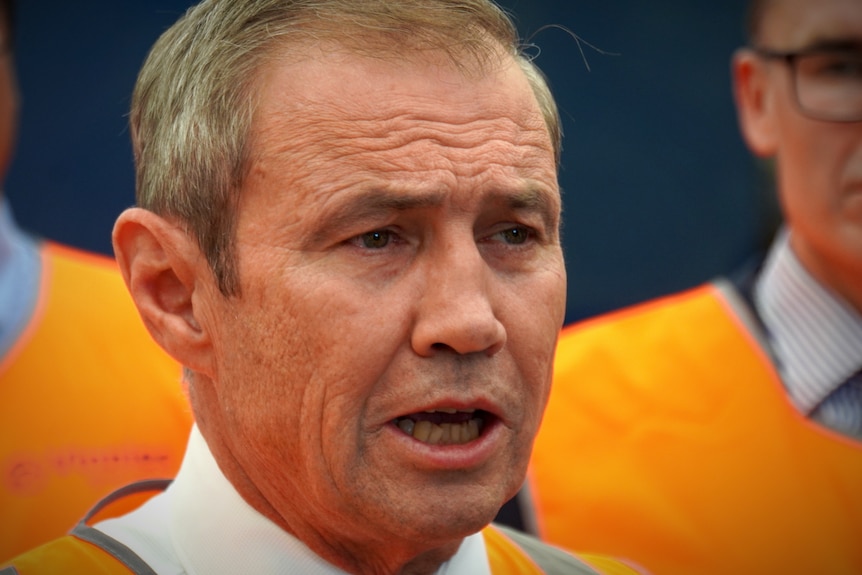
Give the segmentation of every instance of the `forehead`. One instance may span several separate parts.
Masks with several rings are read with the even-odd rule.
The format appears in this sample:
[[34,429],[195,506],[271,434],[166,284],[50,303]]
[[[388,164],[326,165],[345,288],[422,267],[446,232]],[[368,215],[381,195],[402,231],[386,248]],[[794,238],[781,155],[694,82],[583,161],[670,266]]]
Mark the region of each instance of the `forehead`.
[[294,190],[291,201],[309,205],[332,200],[336,192],[384,184],[399,189],[449,190],[531,186],[537,185],[557,195],[555,159],[550,137],[530,85],[514,58],[506,56],[480,69],[458,67],[447,55],[435,52],[399,59],[364,56],[337,50],[317,50],[300,60],[270,61],[259,76],[257,109],[252,126],[252,176],[243,194],[271,194],[273,189]]
[[263,69],[258,79],[258,106],[252,130],[256,136],[280,138],[287,130],[293,132],[311,130],[320,135],[351,137],[371,132],[384,134],[407,123],[422,121],[463,127],[466,132],[477,126],[470,122],[495,121],[508,122],[512,130],[546,132],[540,110],[526,78],[512,57],[506,56],[491,59],[482,70],[474,64],[456,65],[447,54],[431,52],[407,58],[361,56],[334,48],[330,50],[315,49],[300,61],[272,59]]
[[764,44],[782,49],[798,49],[824,42],[837,40],[856,41],[862,43],[862,0],[773,0],[768,3],[761,22],[761,39]]

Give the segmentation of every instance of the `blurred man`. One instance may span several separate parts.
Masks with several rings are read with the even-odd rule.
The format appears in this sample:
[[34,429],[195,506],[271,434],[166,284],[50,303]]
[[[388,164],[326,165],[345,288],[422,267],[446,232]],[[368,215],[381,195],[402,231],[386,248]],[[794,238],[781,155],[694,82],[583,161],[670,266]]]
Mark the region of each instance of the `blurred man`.
[[522,502],[536,513],[527,519],[544,539],[557,544],[624,555],[661,574],[862,573],[862,240],[862,2],[856,0],[753,1],[750,10],[750,47],[739,50],[732,59],[735,91],[743,134],[755,155],[775,159],[779,197],[786,223],[761,267],[732,283],[724,280],[572,326],[564,332],[558,348],[552,397],[536,445]]
[[586,561],[488,524],[521,484],[549,390],[553,353],[564,314],[566,279],[559,234],[561,202],[556,171],[560,134],[556,106],[540,73],[520,52],[512,21],[488,0],[317,0],[211,0],[194,7],[158,40],[138,77],[131,114],[140,206],[122,213],[114,229],[115,251],[135,302],[157,341],[185,366],[196,422],[179,475],[168,488],[129,515],[90,525],[12,562],[19,573],[97,571],[176,573],[476,574],[581,573],[631,571],[618,563],[592,556]]
[[[113,260],[29,236],[15,225],[9,203],[0,194],[0,561],[67,532],[100,498],[135,479],[170,476],[177,472],[191,425],[191,414],[180,384],[180,365],[161,350],[147,333]],[[6,174],[13,152],[19,99],[12,55],[13,4],[8,0],[0,3],[0,182]]]

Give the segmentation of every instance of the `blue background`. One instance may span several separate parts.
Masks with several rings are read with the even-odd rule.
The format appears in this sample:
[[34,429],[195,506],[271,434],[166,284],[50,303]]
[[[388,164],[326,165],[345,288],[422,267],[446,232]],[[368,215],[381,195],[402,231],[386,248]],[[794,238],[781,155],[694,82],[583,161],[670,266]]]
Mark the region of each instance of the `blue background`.
[[[522,35],[540,48],[537,62],[547,74],[563,113],[565,138],[561,183],[564,195],[564,239],[569,277],[567,322],[685,288],[732,270],[765,244],[778,219],[768,180],[741,141],[732,101],[729,62],[733,50],[743,42],[743,0],[692,3],[682,0],[572,0],[568,1],[510,0],[502,3],[514,12]],[[89,250],[110,253],[110,230],[117,213],[134,202],[134,178],[126,115],[136,74],[151,44],[191,3],[177,0],[93,0],[83,3],[54,0],[20,0],[18,6],[16,55],[22,98],[19,145],[4,188],[20,224],[35,233]],[[566,27],[543,29],[549,23]]]

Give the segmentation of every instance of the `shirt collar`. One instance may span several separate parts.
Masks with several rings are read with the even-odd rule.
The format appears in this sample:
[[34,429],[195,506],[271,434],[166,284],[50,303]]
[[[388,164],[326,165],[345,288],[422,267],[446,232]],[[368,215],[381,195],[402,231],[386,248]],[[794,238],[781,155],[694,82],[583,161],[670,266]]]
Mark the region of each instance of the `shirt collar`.
[[[198,428],[193,426],[185,457],[177,477],[165,493],[153,499],[136,512],[117,521],[127,521],[135,515],[145,520],[132,527],[136,538],[156,537],[165,530],[154,524],[145,507],[150,506],[167,509],[171,545],[160,544],[162,549],[171,548],[183,570],[177,572],[213,575],[233,575],[237,573],[299,573],[311,575],[346,575],[343,571],[323,560],[300,541],[283,530],[245,502],[220,470]],[[455,555],[438,569],[436,575],[491,575],[483,536],[479,532],[466,538]],[[147,556],[146,546],[132,545],[145,561],[159,563],[160,558]]]
[[779,370],[792,400],[802,412],[808,414],[862,365],[862,318],[846,301],[819,282],[805,269],[790,247],[788,230],[783,229],[777,237],[754,288],[754,302],[766,328],[779,364]]

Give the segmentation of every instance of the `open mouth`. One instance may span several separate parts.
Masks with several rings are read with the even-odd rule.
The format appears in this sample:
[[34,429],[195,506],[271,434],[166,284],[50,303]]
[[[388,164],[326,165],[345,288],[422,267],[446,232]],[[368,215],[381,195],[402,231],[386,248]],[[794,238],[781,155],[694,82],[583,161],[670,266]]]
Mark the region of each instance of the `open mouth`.
[[419,441],[434,445],[458,445],[470,442],[478,438],[492,417],[491,413],[481,410],[460,410],[452,408],[442,408],[412,414],[396,418],[392,421],[401,431]]

